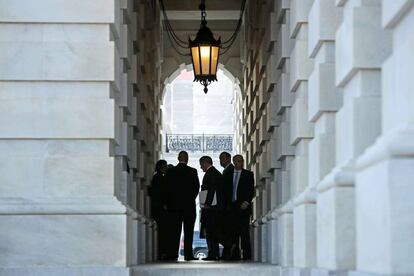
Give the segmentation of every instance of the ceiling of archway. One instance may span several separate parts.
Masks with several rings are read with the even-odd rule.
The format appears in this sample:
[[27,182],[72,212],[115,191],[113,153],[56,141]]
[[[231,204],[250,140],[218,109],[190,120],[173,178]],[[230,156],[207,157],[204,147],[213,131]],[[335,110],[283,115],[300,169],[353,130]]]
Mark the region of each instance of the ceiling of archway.
[[[194,38],[200,26],[200,12],[198,9],[199,1],[191,0],[164,0],[166,12],[172,26],[177,35],[184,41],[188,41],[188,37]],[[207,16],[208,26],[216,37],[220,36],[222,40],[226,40],[233,32],[237,24],[240,13],[240,9],[242,0],[205,0]],[[184,63],[188,64],[191,63],[190,58],[178,55],[172,47],[166,33],[163,35],[164,51],[164,60],[162,66],[162,79],[166,79],[177,69],[180,64]],[[230,50],[225,54],[220,57],[220,63],[236,77],[241,79],[240,46],[240,37],[238,37]]]

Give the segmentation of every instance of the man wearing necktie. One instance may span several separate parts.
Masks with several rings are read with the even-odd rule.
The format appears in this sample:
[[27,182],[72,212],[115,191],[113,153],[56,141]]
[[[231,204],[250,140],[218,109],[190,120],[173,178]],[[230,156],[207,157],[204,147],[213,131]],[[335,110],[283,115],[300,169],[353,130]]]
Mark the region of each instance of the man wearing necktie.
[[233,181],[231,197],[231,207],[235,220],[234,243],[237,248],[241,239],[241,247],[243,254],[243,260],[251,260],[251,250],[249,228],[251,212],[251,205],[254,194],[254,173],[243,168],[244,162],[242,155],[235,155],[233,158],[234,169],[233,174]]

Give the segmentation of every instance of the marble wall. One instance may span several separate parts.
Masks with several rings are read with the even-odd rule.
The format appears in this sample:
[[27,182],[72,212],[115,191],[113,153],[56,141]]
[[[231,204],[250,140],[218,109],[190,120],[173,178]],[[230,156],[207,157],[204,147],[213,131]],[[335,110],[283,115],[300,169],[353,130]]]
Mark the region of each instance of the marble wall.
[[[408,92],[412,86],[409,76],[412,72],[412,53],[408,51],[411,41],[406,32],[414,25],[413,1],[293,0],[248,2],[243,31],[244,40],[242,60],[244,64],[243,97],[238,100],[236,110],[242,110],[237,128],[243,129],[243,141],[239,146],[245,153],[249,168],[255,172],[257,183],[253,227],[255,236],[255,259],[286,267],[283,273],[325,275],[331,273],[397,275],[414,273],[412,256],[413,228],[412,202],[408,195],[412,193],[411,172],[413,139],[411,140],[412,95]],[[262,244],[266,244],[266,250],[261,250]]]
[[[155,226],[149,216],[149,202],[146,192],[160,148],[159,132],[160,112],[159,65],[161,61],[159,8],[129,0],[75,0],[71,1],[53,0],[20,1],[2,0],[0,6],[0,151],[0,275],[26,274],[37,275],[52,273],[59,275],[129,275],[126,266],[151,261],[155,256],[154,236]],[[32,267],[30,273],[23,267]]]
[[159,7],[131,0],[115,1],[115,23],[111,25],[112,37],[115,43],[115,78],[110,89],[115,101],[115,136],[111,143],[111,154],[114,158],[115,166],[115,193],[117,197],[127,208],[128,219],[127,236],[129,241],[127,245],[127,264],[131,266],[152,261],[156,258],[156,226],[150,216],[150,200],[148,196],[148,190],[155,165],[161,150],[161,139],[159,134],[161,125],[161,114],[160,110],[161,98],[160,78],[162,57],[161,40],[161,25]]

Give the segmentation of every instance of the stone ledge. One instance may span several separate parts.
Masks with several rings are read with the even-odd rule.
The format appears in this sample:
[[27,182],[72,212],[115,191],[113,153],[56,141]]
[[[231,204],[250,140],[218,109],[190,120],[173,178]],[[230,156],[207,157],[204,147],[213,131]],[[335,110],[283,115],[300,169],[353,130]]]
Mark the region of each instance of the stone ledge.
[[119,202],[115,197],[98,198],[92,197],[85,197],[83,198],[63,198],[59,199],[53,198],[26,199],[22,198],[0,198],[0,215],[41,215],[82,214],[126,214],[126,207]]
[[248,275],[261,275],[278,276],[282,275],[281,266],[257,263],[236,262],[232,263],[220,263],[212,262],[192,261],[194,262],[185,262],[154,264],[150,264],[131,267],[132,271],[131,275],[136,276],[144,276],[148,275],[155,276],[159,275],[161,276],[168,275],[172,276],[176,275],[185,276],[205,276],[210,275],[214,276],[221,275],[231,276]]
[[267,216],[269,221],[272,220],[276,220],[281,216],[284,214],[293,214],[294,205],[293,203],[293,199],[291,199],[283,205],[273,209],[269,211]]
[[[385,276],[390,274],[382,274],[366,272],[358,271],[350,271],[346,274],[344,275],[349,276]],[[391,274],[394,276],[412,276],[412,274]],[[342,276],[341,274],[340,276]]]
[[355,174],[354,169],[352,164],[349,164],[345,166],[340,166],[335,168],[318,183],[317,187],[317,191],[320,193],[324,192],[334,187],[353,187],[355,182]]
[[67,276],[97,276],[95,275],[104,276],[130,276],[130,268],[124,267],[106,267],[101,267],[38,267],[6,268],[0,268],[0,275],[5,276],[19,276],[23,275],[28,276],[48,276],[52,275]]
[[312,268],[311,267],[309,276],[348,276],[349,274],[350,273],[346,270],[331,270],[320,268]]
[[414,133],[414,125],[409,125],[386,134],[382,136],[357,159],[356,164],[357,169],[360,170],[364,169],[387,159],[396,158],[414,158],[414,145],[413,141]]
[[308,187],[307,189],[298,195],[293,199],[293,203],[295,207],[306,204],[315,204],[316,202],[317,194],[314,188],[310,188]]
[[0,14],[0,22],[49,23],[113,23],[115,19],[114,17],[115,1],[111,0],[103,0],[99,1],[91,0],[74,0],[70,1],[62,0],[28,0],[24,1],[24,5],[21,1],[9,0],[1,0],[0,4],[2,7]]

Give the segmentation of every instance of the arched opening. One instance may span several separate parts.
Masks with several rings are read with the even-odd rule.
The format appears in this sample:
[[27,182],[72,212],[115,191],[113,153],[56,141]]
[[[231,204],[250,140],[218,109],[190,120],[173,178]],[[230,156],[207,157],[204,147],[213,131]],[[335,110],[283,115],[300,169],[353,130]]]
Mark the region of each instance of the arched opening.
[[[218,71],[218,82],[211,83],[207,95],[203,91],[203,86],[193,81],[193,73],[191,65],[181,65],[165,82],[161,107],[162,119],[161,135],[162,141],[161,159],[167,160],[168,164],[176,165],[178,152],[185,149],[189,154],[189,166],[197,169],[199,180],[201,185],[204,174],[200,167],[199,160],[204,155],[210,156],[213,160],[213,166],[221,172],[224,169],[220,166],[219,155],[223,150],[233,155],[236,151],[236,145],[239,138],[236,133],[235,120],[238,116],[236,112],[234,103],[240,94],[240,88],[237,79],[221,65]],[[207,245],[204,240],[199,240],[199,234],[200,208],[199,201],[197,197],[197,216],[194,228],[194,244],[205,245],[205,248],[194,248],[194,257],[207,257]],[[179,259],[183,258],[183,251],[180,244],[180,254]]]
[[[238,80],[227,70],[220,63],[218,73],[219,82],[213,82],[209,87],[209,92],[204,94],[202,87],[199,83],[193,82],[193,73],[191,65],[183,65],[176,70],[165,80],[163,89],[161,110],[162,114],[162,124],[161,128],[162,144],[161,157],[165,158],[173,163],[176,163],[176,153],[180,150],[185,150],[196,153],[197,156],[202,153],[217,154],[223,151],[227,151],[232,153],[236,152],[236,146],[239,139],[237,132],[236,120],[239,116],[238,111],[235,110],[235,102],[240,94],[240,89]],[[191,144],[185,143],[190,138],[201,142]],[[219,165],[217,156],[212,156],[215,164]],[[198,158],[194,164],[198,168]],[[176,140],[179,138],[184,138],[181,140]],[[177,141],[182,143],[180,146]]]
[[207,144],[198,144],[199,148],[184,148],[189,145],[182,145],[182,150],[188,150],[196,152],[222,151],[225,150],[230,152],[234,151],[233,143],[235,131],[235,125],[234,123],[236,116],[234,108],[234,102],[240,90],[237,80],[227,70],[219,69],[218,74],[219,82],[215,82],[210,85],[208,94],[203,93],[200,84],[193,82],[193,73],[190,66],[181,66],[165,82],[162,104],[161,108],[162,112],[162,121],[161,134],[163,137],[163,143],[162,156],[168,156],[168,152],[173,152],[177,150],[177,144],[169,145],[167,138],[174,134],[185,135],[183,134],[204,135],[231,135],[233,139],[226,145],[217,145],[213,148],[209,148]]

